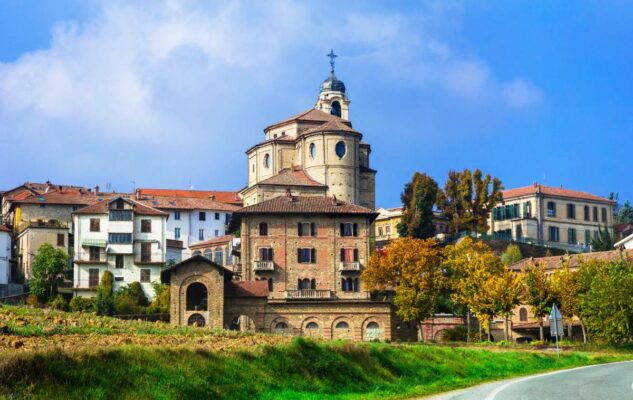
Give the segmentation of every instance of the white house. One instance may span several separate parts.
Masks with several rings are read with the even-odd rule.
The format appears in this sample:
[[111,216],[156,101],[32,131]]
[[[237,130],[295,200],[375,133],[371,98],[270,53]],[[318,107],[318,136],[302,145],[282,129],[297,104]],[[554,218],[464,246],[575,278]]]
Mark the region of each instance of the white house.
[[4,285],[9,283],[10,279],[10,265],[9,265],[11,253],[11,240],[10,229],[3,225],[0,225],[0,285]]
[[629,249],[633,249],[633,234],[630,235],[615,243],[614,247],[619,248]]
[[76,296],[93,296],[100,281],[102,273],[108,269],[114,276],[114,291],[135,281],[141,282],[146,295],[151,299],[154,295],[152,283],[160,281],[160,272],[166,261],[166,223],[169,214],[131,199],[120,197],[112,199],[101,199],[97,203],[74,212],[73,216],[75,231],[74,240],[75,256],[74,281],[73,290]]

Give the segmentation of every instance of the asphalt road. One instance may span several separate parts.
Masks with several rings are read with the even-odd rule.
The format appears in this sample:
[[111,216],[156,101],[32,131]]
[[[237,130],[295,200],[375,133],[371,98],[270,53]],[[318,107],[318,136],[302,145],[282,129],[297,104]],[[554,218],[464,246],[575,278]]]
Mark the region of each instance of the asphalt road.
[[622,400],[633,400],[633,362],[629,361],[578,368],[489,383],[466,389],[423,398],[423,400]]

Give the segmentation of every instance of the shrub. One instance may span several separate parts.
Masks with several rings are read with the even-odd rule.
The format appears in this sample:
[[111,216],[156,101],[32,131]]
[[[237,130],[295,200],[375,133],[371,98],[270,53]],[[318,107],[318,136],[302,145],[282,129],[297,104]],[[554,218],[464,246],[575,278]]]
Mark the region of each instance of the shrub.
[[35,307],[39,307],[40,303],[37,295],[33,294],[29,294],[26,298],[26,304]]
[[117,295],[114,299],[114,311],[116,315],[123,315],[140,314],[140,308],[136,302],[132,297],[124,295]]
[[113,292],[113,274],[109,271],[104,271],[102,275],[100,283],[97,289],[97,293],[95,303],[95,309],[98,315],[112,315],[115,309],[114,305]]
[[68,303],[64,297],[60,294],[58,294],[53,300],[50,304],[50,307],[56,310],[64,311],[68,311],[69,305],[68,307]]
[[70,310],[75,312],[80,311],[86,311],[90,312],[94,311],[94,301],[92,298],[80,297],[73,297],[69,303]]
[[447,342],[457,342],[466,341],[467,333],[467,328],[464,326],[456,326],[456,327],[445,329],[440,341]]
[[154,286],[155,296],[150,305],[152,313],[168,313],[170,305],[170,286],[166,284],[154,283],[153,288]]

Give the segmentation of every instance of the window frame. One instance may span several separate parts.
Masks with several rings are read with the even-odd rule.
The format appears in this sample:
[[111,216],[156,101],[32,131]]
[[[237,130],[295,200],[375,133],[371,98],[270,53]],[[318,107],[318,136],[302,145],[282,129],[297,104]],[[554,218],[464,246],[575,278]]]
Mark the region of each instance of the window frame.
[[[310,247],[299,247],[301,248],[297,248],[297,262],[300,264],[315,264],[317,260],[316,248]],[[309,254],[308,260],[306,261],[304,255]]]
[[90,228],[90,232],[100,232],[100,218],[90,218],[89,222]]
[[151,269],[149,268],[141,268],[140,271],[140,275],[139,279],[140,283],[151,283]]
[[151,233],[152,231],[152,220],[148,218],[143,218],[145,219],[141,219],[140,224],[140,232],[143,233]]

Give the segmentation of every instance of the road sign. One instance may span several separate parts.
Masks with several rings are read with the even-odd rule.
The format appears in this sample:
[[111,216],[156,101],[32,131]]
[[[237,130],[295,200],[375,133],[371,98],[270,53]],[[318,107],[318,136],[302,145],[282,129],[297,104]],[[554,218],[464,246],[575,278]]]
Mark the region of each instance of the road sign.
[[563,336],[563,319],[558,307],[554,304],[551,311],[549,318],[550,322],[550,333],[552,337],[556,337]]

